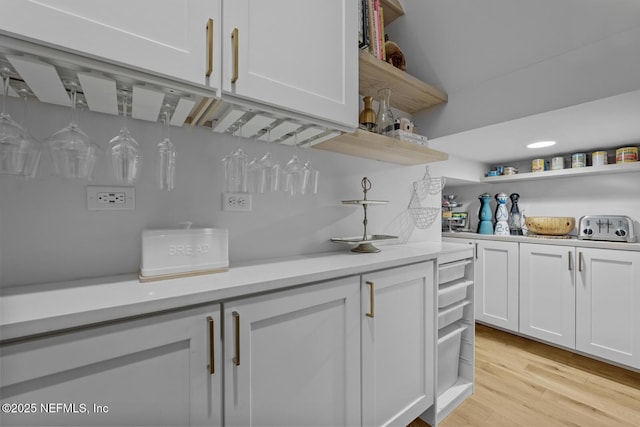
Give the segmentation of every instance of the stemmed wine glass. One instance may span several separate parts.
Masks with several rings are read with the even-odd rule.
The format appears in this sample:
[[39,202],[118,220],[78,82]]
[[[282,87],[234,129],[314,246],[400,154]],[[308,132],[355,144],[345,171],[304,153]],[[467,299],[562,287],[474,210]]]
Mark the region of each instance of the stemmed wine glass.
[[127,127],[127,122],[129,93],[125,91],[120,92],[122,101],[123,121],[123,126],[118,135],[109,141],[112,169],[117,183],[122,184],[131,185],[137,181],[142,161],[142,154],[138,143],[131,135]]
[[10,71],[7,67],[0,70],[3,81],[3,98],[2,111],[0,114],[0,173],[12,175],[21,175],[24,169],[25,159],[32,148],[33,144],[30,139],[26,138],[24,129],[10,117],[6,110],[6,101],[8,97],[8,93],[10,80]]
[[304,195],[304,165],[298,158],[297,131],[294,135],[294,139],[295,151],[292,157],[288,162],[283,169],[285,180],[285,192],[292,196],[300,195]]
[[156,174],[158,181],[159,189],[169,191],[175,188],[175,172],[176,152],[175,147],[169,136],[169,116],[171,111],[169,106],[165,104],[164,111],[165,137],[156,147]]
[[35,179],[40,161],[42,149],[41,143],[32,136],[28,131],[26,127],[27,119],[27,105],[29,93],[27,89],[23,88],[18,91],[24,102],[22,121],[21,125],[22,125],[24,132],[21,137],[25,140],[26,147],[27,147],[25,155],[23,168],[20,175],[26,179]]
[[[281,186],[281,182],[282,168],[279,162],[274,159],[271,153],[268,150],[265,155],[260,160],[258,163],[261,171],[260,176],[260,182],[259,186],[260,192],[275,192],[279,190]],[[271,144],[271,135],[270,137],[271,128],[270,126],[267,130],[268,135],[267,144]]]
[[70,89],[71,97],[71,121],[69,125],[50,136],[46,141],[51,157],[54,169],[54,174],[73,179],[91,179],[96,162],[101,153],[99,146],[93,142],[91,138],[78,127],[77,122],[77,89],[78,85],[74,82],[66,82]]
[[224,163],[224,192],[247,192],[248,188],[248,161],[247,156],[239,145],[240,144],[242,128],[244,123],[241,119],[231,131],[231,135],[237,132],[238,148],[230,154],[222,158],[222,162]]

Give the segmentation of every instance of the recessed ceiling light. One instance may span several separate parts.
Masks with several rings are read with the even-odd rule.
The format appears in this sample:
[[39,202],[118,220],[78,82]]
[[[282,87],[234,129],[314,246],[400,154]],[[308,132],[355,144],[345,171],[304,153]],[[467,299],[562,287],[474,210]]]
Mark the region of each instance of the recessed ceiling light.
[[542,148],[552,146],[556,144],[556,141],[546,140],[548,141],[540,141],[531,143],[526,146],[527,148],[531,149]]

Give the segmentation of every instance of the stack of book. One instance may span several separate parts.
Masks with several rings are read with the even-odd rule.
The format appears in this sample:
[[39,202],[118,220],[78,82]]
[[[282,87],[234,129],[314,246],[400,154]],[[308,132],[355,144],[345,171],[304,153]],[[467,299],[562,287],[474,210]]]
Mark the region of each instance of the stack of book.
[[380,4],[380,0],[359,0],[359,47],[364,50],[368,50],[371,54],[386,62],[385,48],[384,19],[383,9]]

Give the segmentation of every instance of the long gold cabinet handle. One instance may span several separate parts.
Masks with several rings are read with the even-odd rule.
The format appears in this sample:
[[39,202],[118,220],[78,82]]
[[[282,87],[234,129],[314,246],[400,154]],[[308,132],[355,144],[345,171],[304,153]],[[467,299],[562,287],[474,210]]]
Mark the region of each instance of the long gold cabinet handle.
[[215,329],[214,320],[210,315],[207,318],[208,325],[209,345],[209,372],[212,376],[215,372],[215,350],[214,331]]
[[568,270],[571,271],[573,270],[573,264],[572,259],[573,261],[573,255],[571,251],[569,251],[568,254]]
[[374,318],[375,301],[374,297],[375,291],[375,287],[374,282],[368,281],[366,281],[366,283],[370,288],[370,310],[366,315],[367,317]]
[[233,72],[231,80],[231,83],[234,84],[238,81],[238,63],[239,47],[238,36],[238,28],[234,28],[231,35],[233,48]]
[[234,311],[232,314],[235,322],[235,357],[233,358],[233,362],[235,366],[240,366],[240,317],[239,313]]
[[213,42],[214,26],[214,22],[212,18],[208,18],[206,29],[207,45],[207,62],[206,77],[210,77],[213,70]]

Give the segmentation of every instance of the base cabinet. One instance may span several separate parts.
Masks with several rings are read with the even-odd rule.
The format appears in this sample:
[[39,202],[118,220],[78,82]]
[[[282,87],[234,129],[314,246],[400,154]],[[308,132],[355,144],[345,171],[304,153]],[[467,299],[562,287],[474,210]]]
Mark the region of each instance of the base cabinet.
[[519,324],[519,289],[518,284],[519,276],[518,243],[514,242],[495,241],[445,237],[442,241],[454,243],[462,243],[474,246],[474,287],[475,319],[485,324],[498,327],[509,331],[518,332]]
[[431,406],[434,400],[434,262],[426,262],[364,275],[362,279],[361,303],[362,341],[362,424],[366,426],[407,425]]
[[519,272],[518,257],[518,243],[497,241],[477,240],[476,244],[475,293],[476,319],[484,323],[502,328],[511,331],[518,331],[518,316],[519,300],[518,277]]
[[361,425],[360,408],[360,276],[347,278],[224,303],[225,426],[344,426]]
[[520,243],[520,333],[556,344],[571,348],[575,348],[576,313],[575,296],[576,292],[575,281],[575,248],[571,247]]
[[576,349],[580,351],[640,369],[640,253],[636,252],[585,248],[577,248],[576,313]]
[[66,426],[83,425],[136,426],[222,425],[222,382],[219,305],[112,324],[0,346],[1,400],[4,408],[0,416],[0,426],[27,425]]

